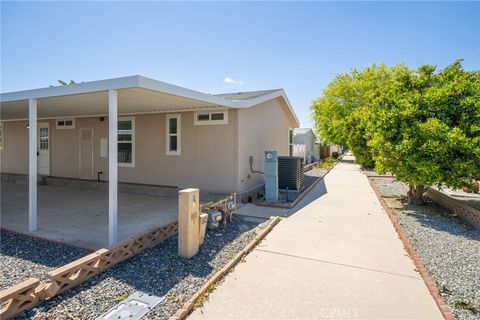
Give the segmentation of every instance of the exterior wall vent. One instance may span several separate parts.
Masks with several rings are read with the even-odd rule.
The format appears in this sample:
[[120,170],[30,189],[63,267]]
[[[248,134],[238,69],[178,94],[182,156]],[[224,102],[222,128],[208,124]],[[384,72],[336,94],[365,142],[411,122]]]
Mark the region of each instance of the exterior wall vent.
[[279,156],[278,159],[278,185],[279,189],[299,190],[303,189],[304,181],[303,158],[299,157]]

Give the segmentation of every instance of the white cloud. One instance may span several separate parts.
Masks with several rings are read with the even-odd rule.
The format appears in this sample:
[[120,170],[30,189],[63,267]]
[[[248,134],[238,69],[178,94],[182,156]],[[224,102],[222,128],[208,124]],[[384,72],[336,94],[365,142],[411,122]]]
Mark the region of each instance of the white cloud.
[[225,77],[224,79],[224,83],[231,84],[242,85],[244,84],[242,80],[236,80],[229,77]]

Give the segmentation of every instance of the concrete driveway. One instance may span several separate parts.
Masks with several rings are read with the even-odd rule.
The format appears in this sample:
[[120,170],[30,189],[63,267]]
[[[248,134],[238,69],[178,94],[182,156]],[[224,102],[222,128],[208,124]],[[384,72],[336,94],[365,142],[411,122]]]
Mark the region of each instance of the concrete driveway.
[[246,258],[244,263],[240,263],[212,293],[202,307],[197,308],[188,319],[407,319],[443,319],[441,314],[423,281],[405,250],[387,216],[357,164],[353,164],[353,158],[346,157],[344,161],[336,166],[325,178],[325,185],[319,185],[300,202],[300,210],[282,221]]

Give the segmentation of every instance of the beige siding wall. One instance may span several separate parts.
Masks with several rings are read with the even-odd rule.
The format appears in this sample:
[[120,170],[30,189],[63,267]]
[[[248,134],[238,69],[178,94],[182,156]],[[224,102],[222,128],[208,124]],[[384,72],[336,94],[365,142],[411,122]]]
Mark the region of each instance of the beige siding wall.
[[288,108],[284,101],[280,99],[274,99],[247,109],[242,109],[238,110],[238,179],[237,190],[242,191],[254,187],[264,182],[264,175],[256,173],[251,173],[249,162],[250,154],[254,157],[253,169],[257,171],[263,171],[264,167],[264,150],[276,150],[279,155],[288,155],[288,129],[296,127],[294,120],[289,115]]
[[[135,167],[119,167],[119,181],[128,182],[182,187],[198,187],[205,191],[226,192],[233,192],[235,188],[235,129],[237,114],[237,110],[229,110],[229,125],[212,125],[194,126],[194,112],[181,112],[181,156],[166,155],[166,114],[135,115]],[[79,128],[93,128],[94,134],[94,179],[98,171],[103,171],[102,179],[108,179],[108,158],[100,158],[100,138],[108,138],[108,119],[101,120],[96,118],[76,118],[75,129],[56,130],[54,120],[49,121],[50,125],[50,172],[51,176],[79,178]],[[28,170],[28,132],[26,128],[27,122],[5,122],[5,147],[1,154],[1,168],[2,172],[27,174]]]
[[20,121],[16,122],[3,122],[4,138],[4,148],[0,152],[1,171],[13,173],[24,174],[28,172],[28,131],[27,127],[28,123],[27,121]]

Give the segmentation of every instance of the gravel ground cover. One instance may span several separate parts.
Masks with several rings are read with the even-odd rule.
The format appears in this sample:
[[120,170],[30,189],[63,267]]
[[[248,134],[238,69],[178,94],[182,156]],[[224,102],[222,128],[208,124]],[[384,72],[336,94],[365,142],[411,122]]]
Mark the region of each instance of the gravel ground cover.
[[390,176],[394,177],[390,174],[392,173],[386,173],[385,175],[381,175],[374,171],[373,169],[369,168],[363,168],[364,173],[369,177],[382,176]]
[[138,290],[160,296],[166,296],[164,300],[146,315],[144,319],[168,319],[201,287],[203,283],[230,260],[250,242],[266,223],[259,224],[234,217],[231,223],[224,227],[214,230],[208,230],[205,240],[198,254],[189,260],[178,257],[177,252],[177,236],[173,237],[158,245],[104,272],[85,283],[74,288],[57,297],[43,303],[33,309],[18,316],[17,319],[94,319],[119,303],[131,294]]
[[87,254],[87,251],[49,241],[36,240],[3,230],[0,232],[0,291],[13,285],[17,284],[30,277],[35,277],[41,280],[46,280],[46,273],[51,270],[77,259]]
[[405,230],[406,234],[431,275],[436,282],[438,287],[450,309],[458,319],[480,319],[480,232],[471,227],[445,209],[432,202],[427,202],[427,205],[419,206],[409,205],[406,200],[406,193],[409,189],[405,184],[388,179],[372,179],[383,197],[399,197],[404,208],[392,208],[399,222]]

